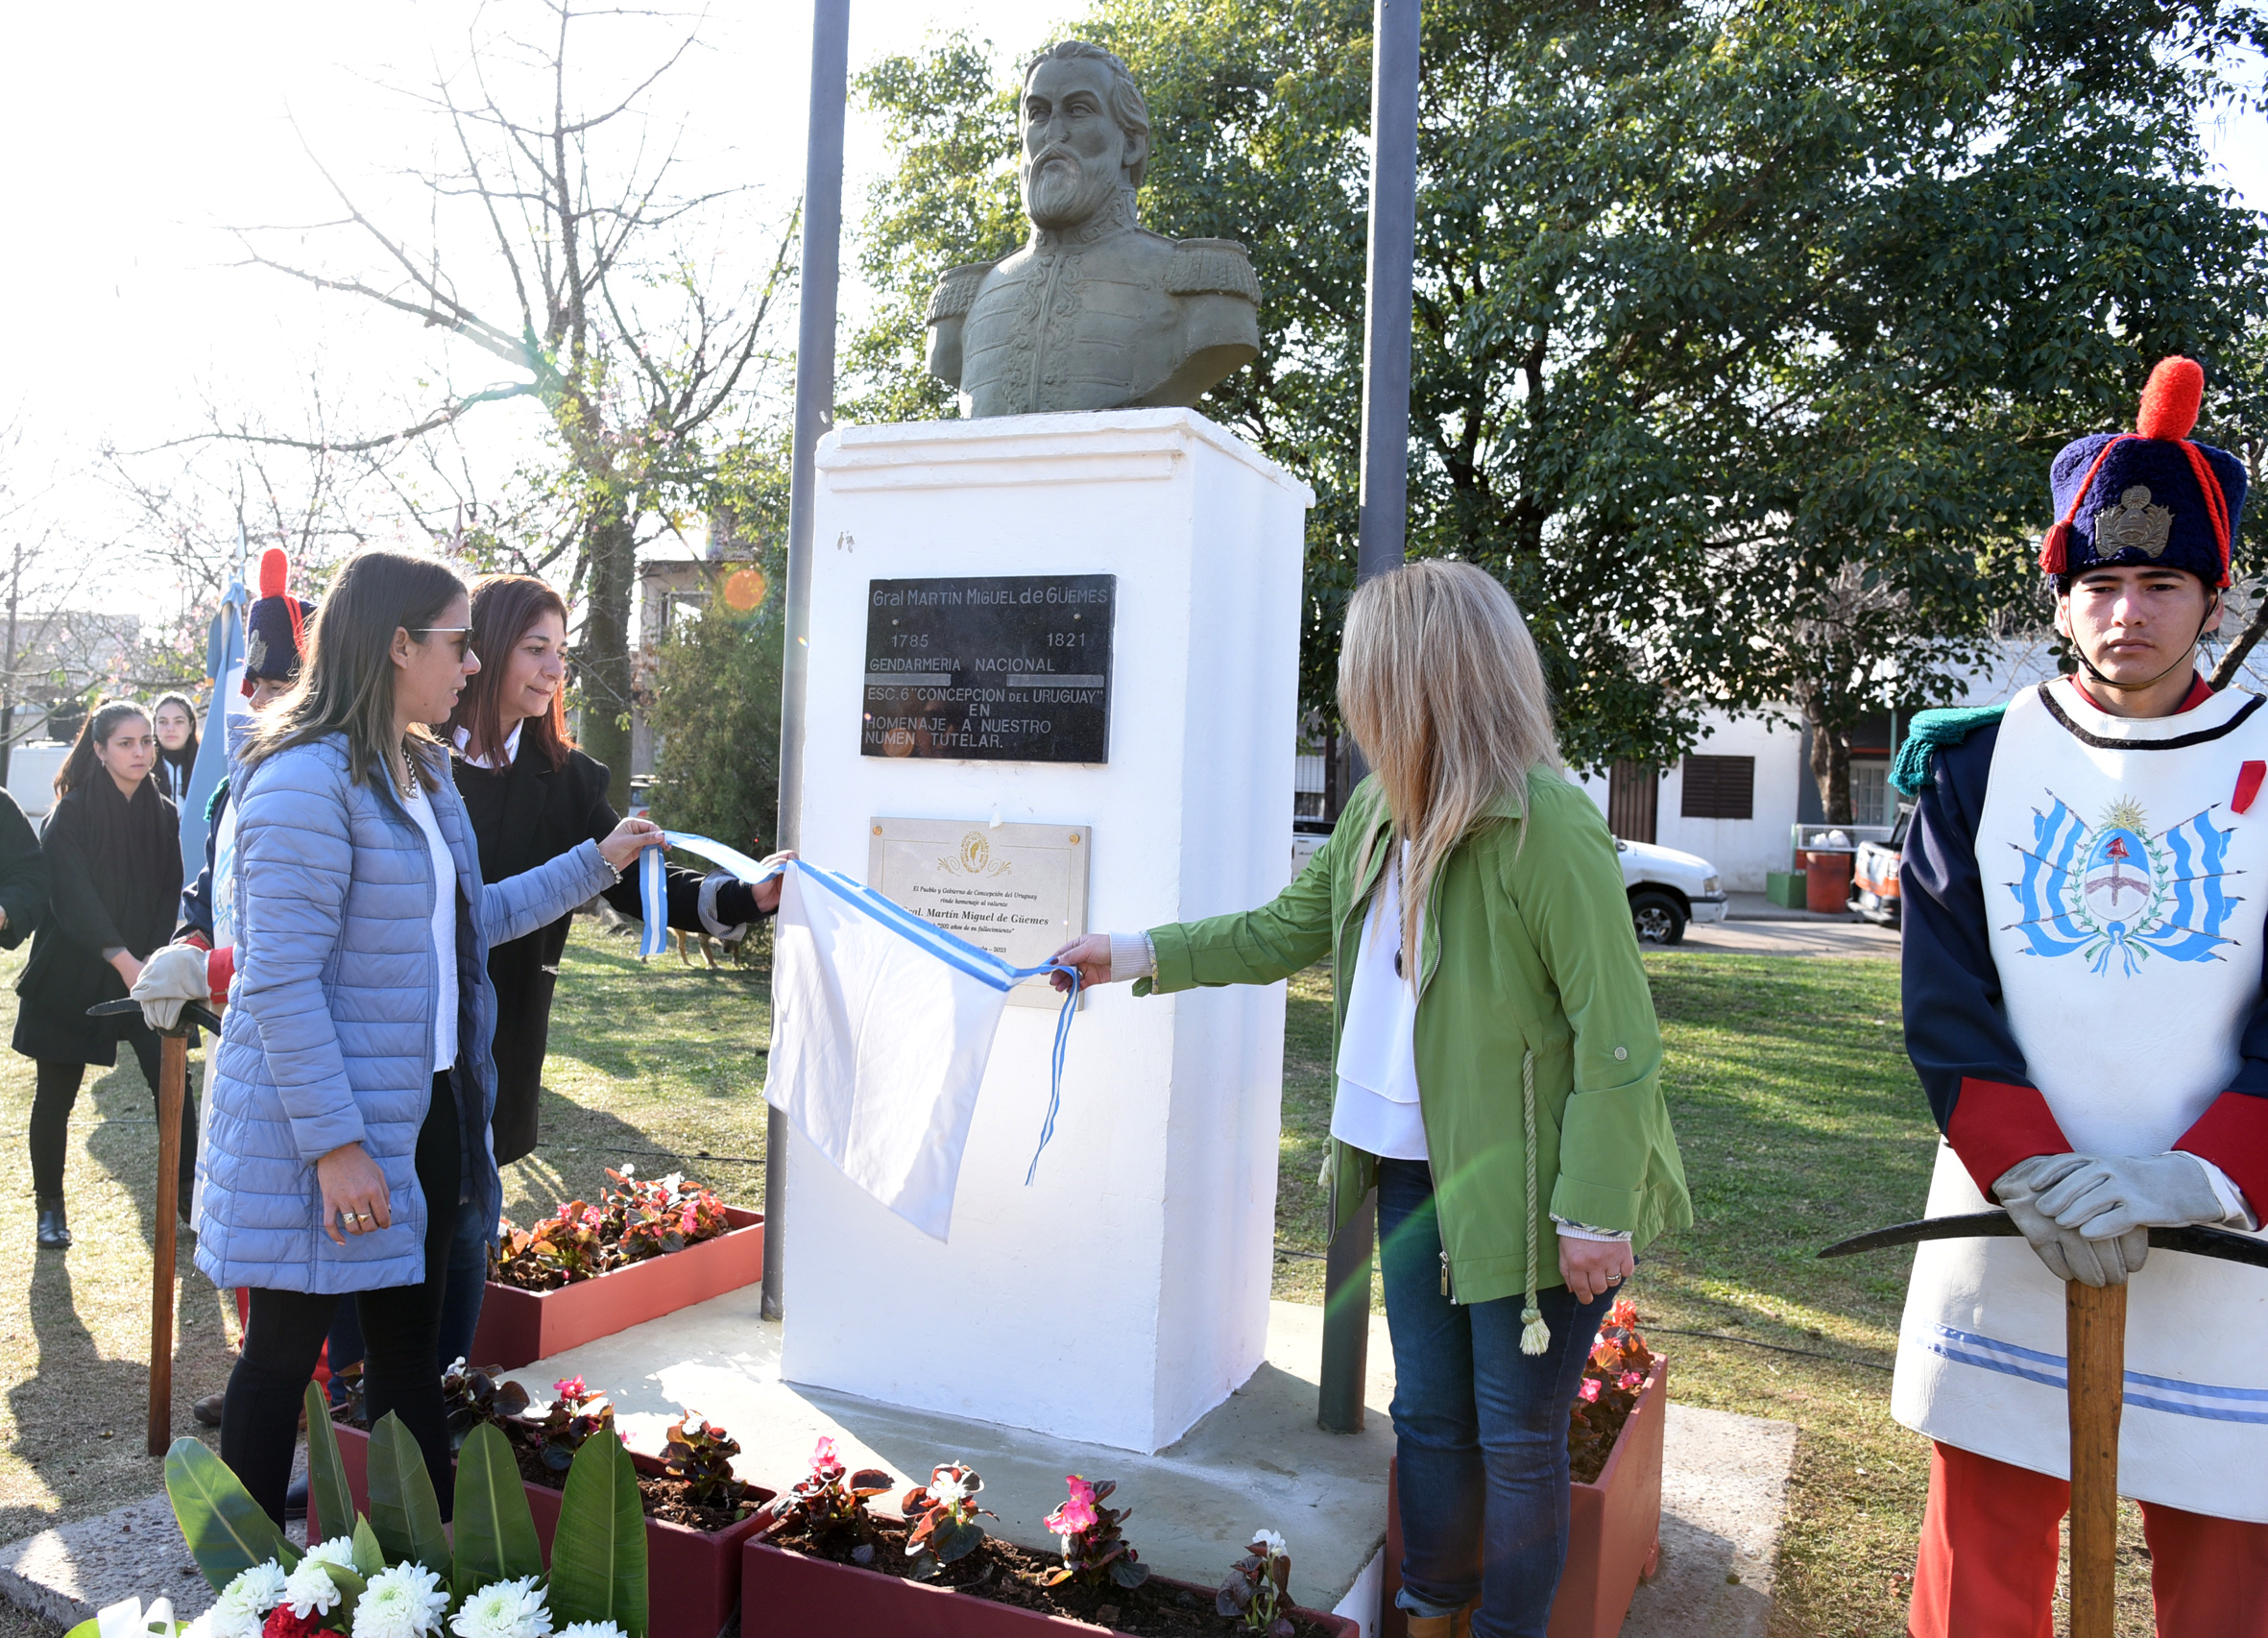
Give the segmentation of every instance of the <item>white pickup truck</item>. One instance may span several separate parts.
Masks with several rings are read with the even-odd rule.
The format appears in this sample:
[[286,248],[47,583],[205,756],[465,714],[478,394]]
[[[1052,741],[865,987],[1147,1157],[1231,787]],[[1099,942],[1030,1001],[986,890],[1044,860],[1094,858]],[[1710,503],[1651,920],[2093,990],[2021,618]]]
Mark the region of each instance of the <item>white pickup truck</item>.
[[[1728,903],[1714,864],[1697,855],[1650,844],[1618,840],[1616,845],[1637,936],[1641,944],[1673,945],[1682,941],[1688,923],[1712,923],[1725,919]],[[1295,878],[1331,831],[1331,820],[1302,817],[1293,819],[1291,875]]]
[[1728,903],[1716,867],[1703,857],[1656,845],[1618,839],[1616,844],[1638,941],[1647,945],[1674,945],[1681,941],[1689,923],[1710,924],[1725,919]]

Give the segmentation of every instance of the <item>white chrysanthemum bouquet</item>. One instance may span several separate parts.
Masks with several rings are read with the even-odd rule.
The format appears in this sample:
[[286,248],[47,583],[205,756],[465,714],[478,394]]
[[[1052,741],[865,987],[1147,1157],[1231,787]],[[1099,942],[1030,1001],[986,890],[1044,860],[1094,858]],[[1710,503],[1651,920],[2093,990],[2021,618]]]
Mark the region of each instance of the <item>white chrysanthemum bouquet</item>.
[[126,1601],[73,1629],[68,1638],[647,1638],[645,1535],[640,1508],[616,1504],[638,1488],[630,1455],[611,1431],[591,1437],[577,1450],[566,1481],[548,1572],[511,1448],[495,1426],[477,1426],[458,1453],[454,1532],[446,1530],[421,1449],[391,1412],[371,1433],[367,1481],[380,1526],[355,1510],[322,1392],[311,1384],[308,1392],[310,1487],[315,1515],[326,1524],[352,1518],[353,1530],[297,1552],[217,1456],[196,1439],[178,1440],[165,1460],[166,1486],[189,1550],[218,1597],[208,1611],[184,1626],[174,1622],[169,1601]]

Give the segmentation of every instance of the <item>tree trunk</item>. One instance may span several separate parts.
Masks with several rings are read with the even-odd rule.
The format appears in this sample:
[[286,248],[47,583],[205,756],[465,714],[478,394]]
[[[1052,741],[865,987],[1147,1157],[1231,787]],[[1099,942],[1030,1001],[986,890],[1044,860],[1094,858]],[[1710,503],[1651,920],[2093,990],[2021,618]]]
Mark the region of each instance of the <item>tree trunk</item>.
[[1804,702],[1804,713],[1811,733],[1810,764],[1826,823],[1847,826],[1853,822],[1849,777],[1849,747],[1847,732],[1825,724],[1822,701],[1816,696]]
[[632,592],[635,580],[635,526],[624,506],[617,502],[588,524],[585,625],[577,658],[583,708],[580,743],[589,755],[606,764],[610,772],[609,799],[617,812],[627,813],[630,804],[631,759],[632,661],[629,642]]

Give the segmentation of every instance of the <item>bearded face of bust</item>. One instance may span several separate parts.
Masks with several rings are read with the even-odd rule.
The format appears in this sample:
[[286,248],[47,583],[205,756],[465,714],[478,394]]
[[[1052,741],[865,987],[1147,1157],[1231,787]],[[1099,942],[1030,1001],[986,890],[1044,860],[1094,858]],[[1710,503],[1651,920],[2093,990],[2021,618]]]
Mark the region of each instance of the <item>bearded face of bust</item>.
[[1024,94],[1022,188],[1027,216],[1042,229],[1059,230],[1076,227],[1102,209],[1117,192],[1130,186],[1133,168],[1145,157],[1146,139],[1123,132],[1110,109],[1111,75],[1106,65],[1094,60],[1044,59],[1030,73]]

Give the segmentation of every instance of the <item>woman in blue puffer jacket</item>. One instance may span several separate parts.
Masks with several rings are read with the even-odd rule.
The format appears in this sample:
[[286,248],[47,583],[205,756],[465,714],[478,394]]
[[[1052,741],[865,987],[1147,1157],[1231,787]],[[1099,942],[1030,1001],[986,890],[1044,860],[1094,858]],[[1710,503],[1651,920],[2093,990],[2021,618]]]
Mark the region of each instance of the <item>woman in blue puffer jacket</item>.
[[222,1456],[256,1500],[280,1521],[302,1396],[340,1296],[354,1295],[367,1343],[366,1394],[373,1418],[394,1410],[419,1441],[445,1508],[453,1489],[436,1349],[446,1255],[461,1203],[498,1216],[501,1186],[488,1138],[495,1094],[489,944],[526,935],[613,884],[660,831],[639,819],[501,883],[483,885],[470,826],[431,724],[445,723],[479,660],[471,651],[467,588],[444,564],[397,552],[366,549],[344,565],[308,636],[306,663],[294,691],[240,735],[234,766],[236,971],[209,1084],[197,1265],[219,1287],[251,1287],[249,1325],[223,1406]]

